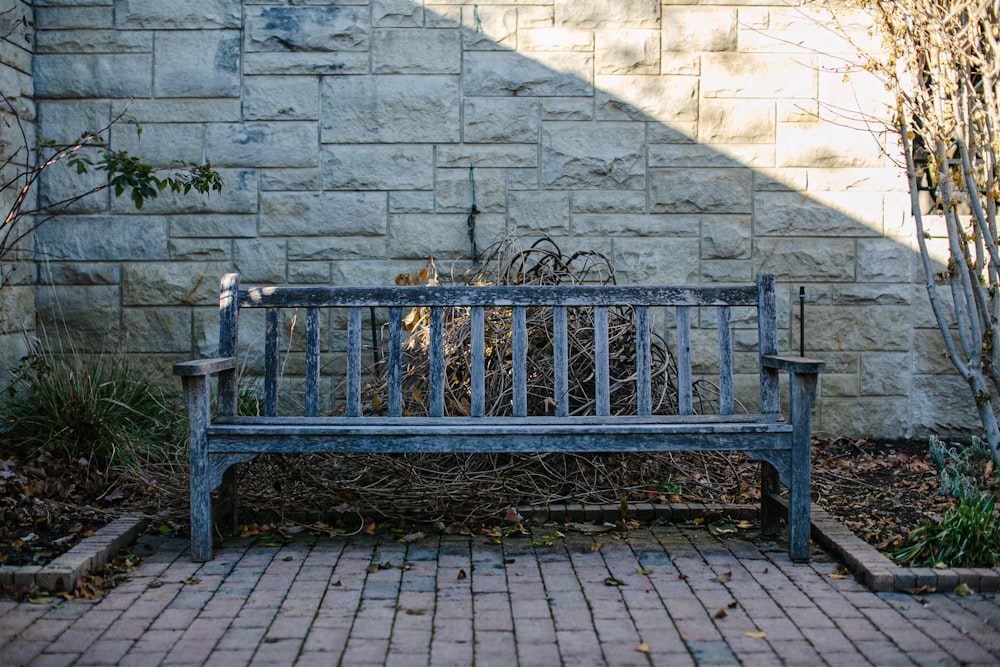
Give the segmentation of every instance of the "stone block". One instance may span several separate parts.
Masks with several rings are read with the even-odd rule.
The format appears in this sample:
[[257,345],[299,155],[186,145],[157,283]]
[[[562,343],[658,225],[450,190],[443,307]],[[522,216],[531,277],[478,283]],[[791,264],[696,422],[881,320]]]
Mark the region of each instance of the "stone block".
[[818,67],[816,56],[805,54],[792,58],[782,55],[760,55],[741,53],[710,53],[702,56],[701,95],[705,98],[744,98],[767,99],[795,98],[814,99],[818,93]]
[[39,31],[56,30],[79,30],[108,29],[114,26],[114,9],[108,6],[49,7],[45,6],[37,6],[34,11],[35,21],[35,26]]
[[124,113],[135,118],[141,123],[201,123],[208,119],[220,123],[241,121],[241,103],[239,99],[206,99],[188,98],[186,99],[156,99],[117,101],[112,101],[112,113]]
[[542,107],[542,120],[581,121],[593,120],[595,117],[592,100],[585,97],[553,97],[541,99]]
[[120,318],[121,290],[116,286],[45,286],[36,290],[36,307],[40,324],[49,331],[59,331],[61,336],[66,335],[62,342],[81,352],[105,351],[114,347],[121,335]]
[[462,47],[462,37],[459,31],[446,29],[430,30],[396,29],[398,30],[377,30],[372,33],[371,41],[372,71],[377,74],[457,74],[461,73]]
[[699,141],[711,144],[774,143],[776,130],[775,107],[773,101],[705,99],[700,105],[698,137]]
[[548,191],[538,191],[512,192],[509,197],[508,224],[520,233],[527,231],[555,234],[568,234],[570,221],[570,196],[568,192]]
[[466,223],[466,216],[462,214],[434,215],[409,214],[392,216],[390,220],[389,247],[389,257],[396,259],[425,259],[429,257],[451,259],[469,256],[470,244]]
[[[34,292],[31,285],[16,285],[6,284],[0,291],[0,333],[21,333],[29,331],[34,328],[35,308]],[[0,278],[4,278],[8,275],[6,271],[0,271]]]
[[35,230],[40,255],[59,260],[99,261],[148,260],[167,259],[167,220],[163,218],[145,217],[111,216],[89,217],[65,216],[51,221]]
[[128,31],[93,29],[81,30],[77,29],[61,30],[48,29],[36,32],[36,53],[54,54],[59,53],[153,53],[153,32],[133,30]]
[[860,307],[814,306],[807,308],[807,319],[809,347],[819,354],[825,351],[884,352],[906,352],[908,348],[908,332],[910,320],[910,309],[899,307]]
[[620,281],[622,276],[627,277],[627,283],[655,285],[678,285],[694,283],[698,278],[698,252],[699,240],[695,238],[623,238],[614,240],[614,262]]
[[36,96],[43,98],[65,99],[149,97],[152,93],[153,67],[153,54],[130,54],[39,54],[35,56],[33,81]]
[[842,374],[828,373],[824,372],[822,376],[821,395],[824,399],[829,397],[846,398],[853,398],[859,396],[859,376],[855,374],[846,375]]
[[500,6],[488,6],[480,4],[472,7],[463,6],[460,22],[464,29],[462,32],[464,49],[470,51],[495,50],[516,50],[523,48],[520,44],[523,31],[518,30],[520,8]]
[[241,275],[241,279],[249,283],[263,283],[267,284],[282,283],[286,281],[287,252],[285,239],[240,239],[235,242],[235,250],[234,265]]
[[387,203],[385,193],[349,192],[266,192],[261,194],[261,215],[259,233],[263,236],[350,236],[381,235],[386,233]]
[[387,75],[383,76],[341,77],[329,77],[324,79],[321,87],[322,121],[322,139],[324,143],[450,143],[460,141],[460,108],[459,81],[457,77],[445,75]]
[[232,249],[233,245],[231,239],[181,238],[171,238],[169,242],[170,257],[175,260],[182,261],[220,261],[231,260],[233,254]]
[[[39,136],[44,140],[66,143],[76,140],[85,132],[97,132],[104,129],[111,120],[109,101],[67,101],[40,101],[37,106],[37,126]],[[106,132],[103,139],[108,140]]]
[[120,269],[118,264],[113,262],[103,263],[89,261],[75,262],[57,262],[47,261],[38,266],[38,276],[39,282],[47,284],[80,285],[113,285],[120,283]]
[[612,75],[649,74],[655,75],[660,73],[660,50],[661,34],[659,30],[614,30],[612,31],[598,31],[596,35],[596,59],[595,66],[598,74]]
[[321,189],[321,170],[317,168],[285,168],[272,169],[262,170],[260,176],[260,187],[262,191],[308,191]]
[[122,312],[122,324],[125,335],[124,348],[130,353],[186,353],[190,351],[191,317],[189,308],[146,307],[148,308],[125,308]]
[[532,29],[522,29],[517,32],[518,46],[517,50],[523,53],[553,51],[568,51],[593,52],[595,48],[595,33],[591,30],[580,30],[569,28],[554,28],[546,26]]
[[371,12],[373,25],[377,27],[413,27],[418,28],[424,25],[425,10],[422,4],[415,3],[411,0],[373,0]]
[[387,237],[363,236],[365,237],[325,237],[289,238],[287,248],[289,261],[304,261],[374,259],[386,260],[387,246]]
[[169,231],[171,239],[186,238],[245,238],[257,236],[257,215],[238,215],[223,215],[171,216],[169,223]]
[[704,219],[701,226],[701,234],[702,238],[701,255],[702,259],[710,260],[731,259],[747,259],[751,258],[752,242],[752,219],[748,216],[709,216]]
[[595,191],[573,191],[572,196],[571,211],[577,213],[644,213],[646,208],[646,193],[640,192],[593,190]]
[[123,265],[122,273],[121,302],[123,306],[177,306],[218,305],[219,281],[222,275],[233,269],[228,263],[216,262],[131,262]]
[[474,51],[465,53],[461,86],[466,97],[484,97],[488,96],[551,97],[591,96],[593,92],[593,55],[588,53],[566,52],[545,52],[533,53],[531,59],[515,52],[499,51]]
[[473,143],[505,143],[509,144],[526,143],[537,143],[539,135],[539,116],[540,102],[536,99],[506,98],[474,98],[464,101],[462,141]]
[[596,116],[597,120],[619,120],[652,121],[670,124],[693,122],[698,119],[698,78],[682,76],[598,75],[595,79],[595,94]]
[[315,77],[263,76],[246,76],[243,82],[243,101],[245,117],[249,120],[314,120],[319,118],[319,79]]
[[752,262],[748,260],[702,260],[700,264],[701,274],[701,281],[705,283],[749,283],[754,279]]
[[183,123],[179,122],[163,123],[144,122],[141,126],[141,136],[133,124],[117,124],[110,131],[110,141],[115,150],[125,151],[146,163],[158,168],[166,167],[172,163],[177,162],[184,164],[201,164],[206,152],[203,140],[204,128],[202,123]]
[[634,236],[653,237],[698,236],[699,222],[694,216],[673,215],[620,214],[601,213],[599,214],[574,214],[572,220],[572,231],[574,235],[587,236],[628,237]]
[[309,52],[364,51],[369,50],[371,29],[369,8],[348,6],[296,7],[265,6],[261,7],[248,7],[244,21],[246,51]]
[[719,151],[717,147],[694,143],[682,142],[673,142],[669,143],[651,143],[648,150],[650,167],[679,168],[683,167],[702,168],[742,168],[746,165],[726,154]]
[[752,172],[748,169],[669,168],[665,169],[650,169],[650,207],[653,212],[676,213],[703,213],[750,214],[752,204]]
[[487,213],[504,213],[506,206],[506,172],[498,169],[473,169],[471,175],[469,169],[436,169],[435,198],[437,212],[468,212],[474,200],[480,212]]
[[634,190],[646,188],[644,139],[645,135],[643,126],[630,123],[566,123],[543,123],[542,152],[542,175],[544,186],[555,189],[597,189]]
[[867,238],[858,240],[858,273],[857,277],[859,281],[900,284],[909,282],[914,273],[916,258],[911,250],[891,239],[877,238]]
[[444,145],[435,147],[436,167],[441,168],[451,167],[502,168],[506,169],[533,168],[538,167],[538,152],[537,145]]
[[912,361],[910,353],[889,353],[883,352],[878,354],[865,353],[860,356],[860,394],[864,396],[908,396],[910,387]]
[[945,343],[940,331],[936,329],[915,329],[913,333],[913,373],[931,375],[940,374],[949,375],[957,372],[949,357]]
[[429,190],[433,188],[433,147],[422,145],[329,145],[323,147],[322,155],[324,188],[338,190]]
[[370,59],[368,51],[339,51],[331,53],[297,52],[244,52],[242,58],[245,75],[312,75],[316,76],[329,75],[362,74],[370,74]]
[[910,400],[913,406],[912,427],[921,432],[944,433],[981,432],[982,426],[977,413],[975,401],[971,390],[963,378],[956,373],[948,375],[914,375]]
[[125,32],[137,28],[150,28],[158,30],[185,29],[203,30],[225,28],[241,28],[242,4],[239,0],[201,0],[197,3],[192,3],[185,0],[115,0],[115,24]]
[[837,237],[881,237],[881,194],[862,192],[789,192],[761,191],[754,193],[753,202],[755,214],[755,233],[762,236]]
[[694,7],[668,6],[663,8],[662,46],[665,51],[692,52],[709,52],[732,51],[737,49],[738,25],[737,9],[730,7]]
[[777,167],[845,168],[861,168],[865,169],[882,167],[884,159],[879,145],[867,129],[856,129],[839,124],[819,122],[815,123],[780,123],[777,129]]
[[389,200],[388,205],[390,213],[432,213],[434,209],[434,196],[433,192],[427,191],[394,191],[389,194]]
[[554,19],[557,26],[568,26],[592,28],[660,28],[661,9],[659,0],[554,0]]
[[831,286],[828,304],[844,306],[904,306],[909,307],[913,302],[913,288],[907,284],[873,284],[851,283],[849,284],[839,284]]
[[856,250],[854,242],[848,239],[781,238],[755,238],[755,249],[757,270],[774,273],[778,280],[821,281],[853,281],[855,276],[856,263]]
[[814,420],[813,429],[833,434],[862,434],[874,438],[897,439],[906,436],[910,420],[910,404],[906,398],[889,398],[881,397],[837,398],[824,398],[820,408],[820,420]]
[[215,167],[243,167],[252,164],[255,168],[278,167],[315,167],[319,164],[317,128],[314,122],[280,122],[233,124],[229,123],[207,124],[205,128],[207,157]]

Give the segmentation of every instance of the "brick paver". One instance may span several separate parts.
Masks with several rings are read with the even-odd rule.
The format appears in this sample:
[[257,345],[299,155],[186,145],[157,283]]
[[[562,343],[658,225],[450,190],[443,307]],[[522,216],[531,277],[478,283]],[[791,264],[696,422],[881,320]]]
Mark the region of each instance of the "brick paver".
[[519,665],[523,666],[652,665],[993,665],[1000,664],[1000,596],[990,592],[973,595],[872,593],[852,579],[839,576],[835,562],[820,552],[810,566],[790,563],[782,544],[760,540],[753,532],[717,537],[702,527],[661,526],[633,531],[626,537],[613,533],[584,534],[558,526],[537,527],[531,536],[505,538],[500,545],[485,535],[429,535],[407,545],[390,533],[331,538],[303,535],[277,548],[250,539],[230,541],[209,564],[190,563],[185,540],[143,537],[136,549],[149,554],[130,580],[96,602],[79,600],[43,605],[0,600],[0,665],[278,665]]

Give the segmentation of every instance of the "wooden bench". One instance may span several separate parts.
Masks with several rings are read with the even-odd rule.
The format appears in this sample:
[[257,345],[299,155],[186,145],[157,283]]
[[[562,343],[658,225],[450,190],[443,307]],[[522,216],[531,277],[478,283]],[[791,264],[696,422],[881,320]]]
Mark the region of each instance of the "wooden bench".
[[[221,523],[228,532],[237,528],[234,465],[264,453],[363,452],[455,453],[474,452],[627,452],[736,450],[762,462],[761,524],[766,534],[778,531],[780,514],[787,517],[790,558],[798,562],[810,559],[810,415],[823,362],[778,354],[774,277],[761,273],[755,284],[729,287],[565,286],[240,287],[238,274],[226,274],[221,281],[219,357],[175,364],[174,373],[181,377],[190,421],[191,557],[195,561],[211,560],[213,545],[212,492],[217,489]],[[265,309],[264,416],[237,416],[239,327],[242,310]],[[552,415],[528,415],[526,391],[526,311],[539,308],[552,308]],[[609,386],[608,311],[626,305],[634,315],[636,414],[612,414]],[[592,415],[572,415],[567,408],[567,311],[591,308],[593,322]],[[428,314],[429,415],[405,416],[400,376],[406,333],[403,318],[416,307]],[[471,322],[468,415],[448,416],[444,399],[445,377],[442,347],[446,311],[452,313],[464,308]],[[278,416],[279,359],[281,310],[305,314],[304,415]],[[510,313],[510,416],[487,416],[484,374],[484,313]],[[692,315],[714,308],[717,326],[718,414],[693,414],[691,349]],[[676,322],[677,415],[652,414],[649,324],[661,310]],[[346,312],[345,332],[325,332],[328,340],[346,340],[345,408],[339,416],[320,416],[321,313],[332,307]],[[362,318],[374,306],[387,312],[388,346],[383,360],[388,390],[382,415],[363,414]],[[756,325],[739,331],[756,333],[756,345],[743,343],[759,369],[759,412],[734,415],[733,309],[756,313]],[[780,415],[779,374],[789,373],[788,419]],[[787,511],[778,498],[779,482],[789,489]],[[212,411],[212,376],[218,376],[217,409]]]

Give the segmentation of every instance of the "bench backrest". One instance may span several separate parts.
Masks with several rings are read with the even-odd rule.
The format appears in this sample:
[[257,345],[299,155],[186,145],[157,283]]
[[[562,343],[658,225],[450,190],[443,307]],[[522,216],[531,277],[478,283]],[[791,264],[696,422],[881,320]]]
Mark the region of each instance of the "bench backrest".
[[[533,286],[241,287],[236,272],[223,276],[220,297],[220,356],[236,356],[239,351],[239,310],[265,308],[264,373],[264,415],[276,415],[278,402],[281,309],[305,311],[305,366],[304,409],[306,416],[316,416],[320,407],[321,309],[338,308],[346,309],[346,416],[362,415],[362,311],[371,308],[387,309],[387,412],[390,417],[403,415],[402,370],[406,314],[414,308],[426,309],[428,317],[429,415],[444,415],[445,371],[444,348],[445,312],[455,308],[467,308],[470,325],[470,387],[469,408],[471,416],[482,416],[486,410],[484,314],[487,309],[510,309],[511,383],[512,415],[527,415],[527,351],[529,343],[525,317],[529,308],[552,307],[553,406],[556,416],[567,414],[568,367],[567,308],[592,308],[594,328],[593,353],[594,414],[610,415],[608,309],[625,305],[633,309],[634,323],[636,413],[649,416],[652,407],[650,369],[650,308],[673,307],[676,317],[677,408],[680,415],[692,415],[691,309],[715,307],[717,324],[719,413],[733,414],[733,353],[731,308],[746,307],[757,309],[758,354],[777,353],[775,288],[773,275],[761,273],[753,285],[662,287],[602,285],[598,286]],[[777,378],[773,372],[761,370],[760,412],[778,412]],[[236,404],[236,378],[220,384],[220,414],[234,414]]]

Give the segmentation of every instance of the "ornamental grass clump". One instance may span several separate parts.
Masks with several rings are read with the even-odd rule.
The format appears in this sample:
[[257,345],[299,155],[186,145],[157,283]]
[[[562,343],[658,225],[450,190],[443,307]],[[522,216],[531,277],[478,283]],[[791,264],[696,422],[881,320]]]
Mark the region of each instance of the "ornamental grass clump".
[[75,352],[58,355],[42,351],[33,351],[13,373],[13,382],[0,402],[0,428],[7,439],[21,445],[42,447],[54,444],[72,459],[83,459],[104,469],[119,466],[132,466],[147,461],[173,459],[184,434],[184,422],[177,417],[179,411],[149,379],[120,354],[86,354]]
[[1000,563],[1000,516],[992,498],[986,494],[962,494],[957,504],[946,510],[940,522],[927,522],[909,535],[906,545],[893,553],[894,559],[901,564],[936,567],[993,567]]

